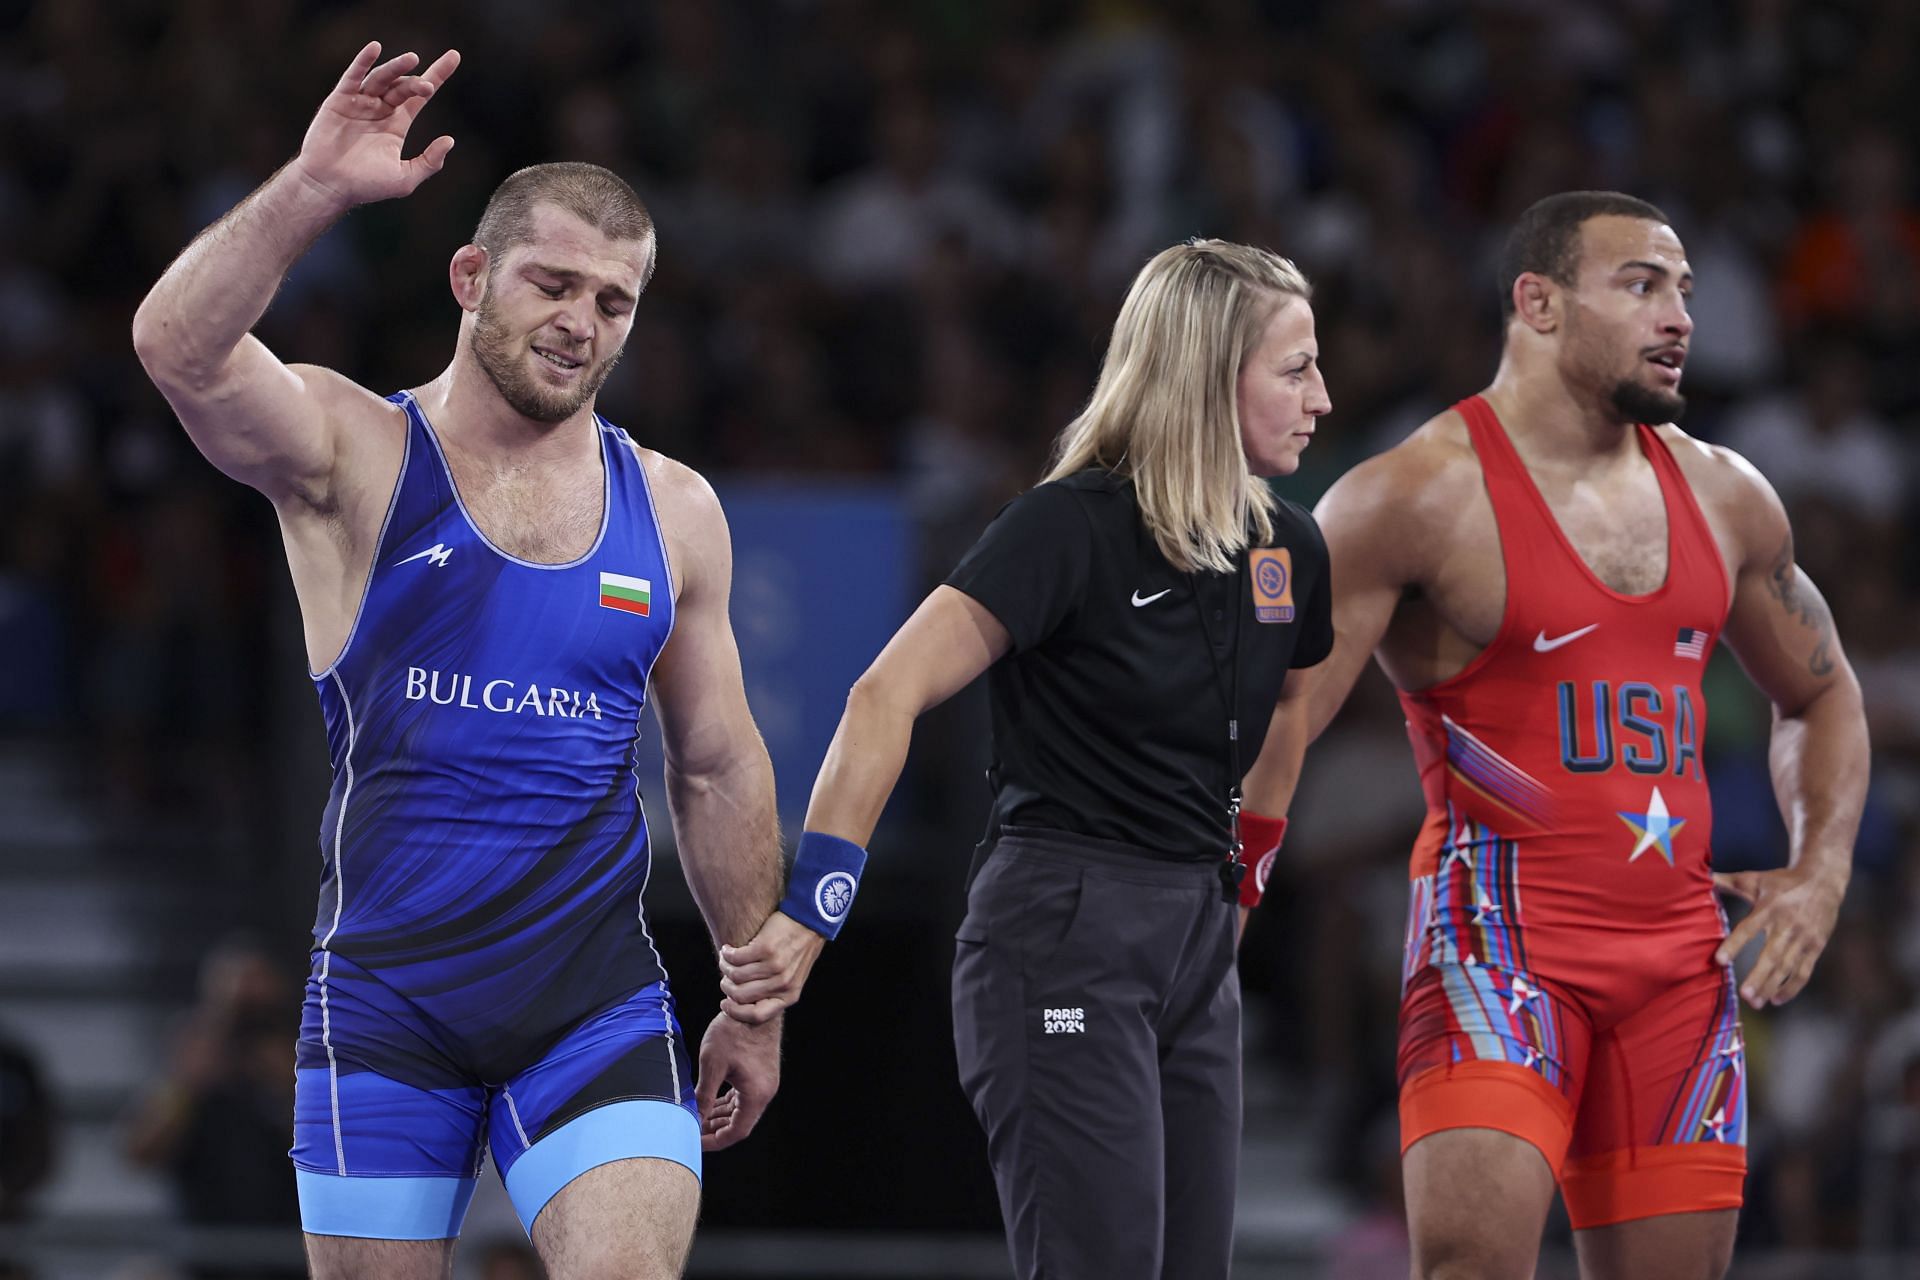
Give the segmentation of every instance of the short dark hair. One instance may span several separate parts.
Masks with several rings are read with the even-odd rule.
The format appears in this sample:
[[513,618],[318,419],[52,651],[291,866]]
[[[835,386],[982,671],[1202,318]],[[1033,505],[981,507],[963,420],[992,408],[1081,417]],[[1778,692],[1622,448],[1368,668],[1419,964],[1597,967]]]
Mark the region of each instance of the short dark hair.
[[1509,320],[1514,314],[1513,285],[1521,273],[1536,273],[1568,287],[1574,283],[1578,265],[1580,230],[1585,222],[1597,216],[1623,216],[1667,224],[1669,218],[1653,204],[1623,193],[1604,191],[1574,191],[1555,194],[1537,201],[1522,213],[1506,239],[1499,261],[1502,315]]
[[583,162],[556,162],[525,167],[508,176],[492,193],[471,239],[494,258],[532,239],[534,208],[545,203],[576,216],[612,239],[649,241],[649,247],[641,287],[650,279],[657,256],[653,221],[647,208],[629,184],[607,168]]

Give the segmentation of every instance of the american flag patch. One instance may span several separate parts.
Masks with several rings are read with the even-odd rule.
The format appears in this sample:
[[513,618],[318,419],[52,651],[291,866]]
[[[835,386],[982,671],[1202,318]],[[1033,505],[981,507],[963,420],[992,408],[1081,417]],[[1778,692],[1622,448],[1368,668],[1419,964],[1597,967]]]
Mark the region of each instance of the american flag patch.
[[1673,651],[1675,656],[1695,660],[1702,660],[1708,634],[1705,630],[1684,627],[1679,629]]

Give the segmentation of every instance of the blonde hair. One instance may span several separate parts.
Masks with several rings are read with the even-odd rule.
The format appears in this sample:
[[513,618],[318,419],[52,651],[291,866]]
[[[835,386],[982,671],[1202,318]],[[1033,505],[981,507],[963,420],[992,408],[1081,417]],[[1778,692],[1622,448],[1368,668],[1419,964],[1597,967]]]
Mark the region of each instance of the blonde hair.
[[1140,514],[1167,560],[1179,570],[1229,571],[1250,538],[1262,545],[1271,539],[1277,500],[1264,482],[1251,475],[1243,452],[1237,408],[1237,381],[1242,364],[1259,343],[1273,314],[1291,299],[1310,300],[1312,287],[1294,263],[1264,249],[1216,240],[1193,239],[1160,252],[1141,269],[1120,309],[1093,393],[1085,409],[1059,434],[1047,482],[1096,466],[1133,479]]

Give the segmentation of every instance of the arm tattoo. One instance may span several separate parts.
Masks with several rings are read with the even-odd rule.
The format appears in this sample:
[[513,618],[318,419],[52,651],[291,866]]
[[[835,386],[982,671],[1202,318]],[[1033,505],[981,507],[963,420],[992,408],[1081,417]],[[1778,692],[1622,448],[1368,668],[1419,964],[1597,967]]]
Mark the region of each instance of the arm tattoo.
[[1786,611],[1796,617],[1802,625],[1815,631],[1819,636],[1808,662],[1808,670],[1812,675],[1824,677],[1832,673],[1834,664],[1829,652],[1832,629],[1832,614],[1818,594],[1803,595],[1800,590],[1799,574],[1795,565],[1792,537],[1788,535],[1775,559],[1768,576],[1768,589]]

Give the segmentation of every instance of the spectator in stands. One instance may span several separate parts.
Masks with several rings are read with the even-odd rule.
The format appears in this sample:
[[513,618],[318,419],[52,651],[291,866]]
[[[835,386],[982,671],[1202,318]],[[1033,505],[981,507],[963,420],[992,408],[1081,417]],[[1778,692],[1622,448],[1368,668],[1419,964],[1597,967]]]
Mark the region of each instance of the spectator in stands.
[[25,1046],[10,1041],[0,1032],[0,1136],[0,1213],[0,1224],[25,1219],[30,1195],[47,1181],[54,1165],[54,1104],[36,1060]]
[[[133,1109],[125,1128],[124,1152],[135,1164],[163,1171],[171,1182],[183,1219],[198,1225],[299,1227],[295,1182],[286,1155],[292,1134],[294,1018],[300,1005],[283,968],[257,941],[238,935],[217,943],[202,962],[199,1001],[177,1033],[167,1074]],[[208,1269],[202,1276],[228,1275]]]

